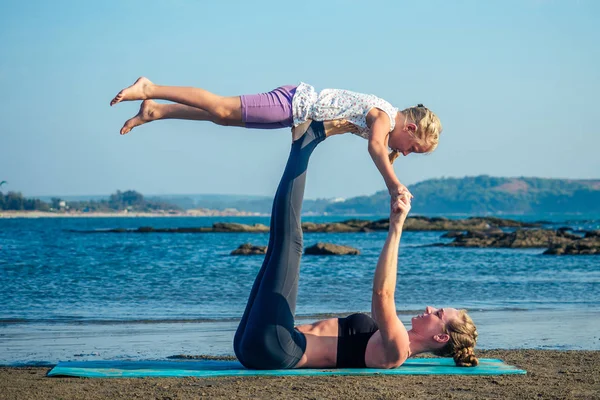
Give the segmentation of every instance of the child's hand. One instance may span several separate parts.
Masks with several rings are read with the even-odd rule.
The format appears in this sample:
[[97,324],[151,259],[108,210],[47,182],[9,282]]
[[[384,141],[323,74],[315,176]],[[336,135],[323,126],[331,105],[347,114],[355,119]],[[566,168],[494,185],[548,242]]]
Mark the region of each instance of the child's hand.
[[398,197],[399,196],[405,193],[412,199],[414,197],[406,187],[402,184],[398,182],[395,186],[388,188],[389,193],[392,198]]
[[409,205],[412,199],[412,195],[407,191],[405,191],[398,195],[392,195],[391,198],[391,207],[393,212],[400,212],[400,203],[403,202],[408,201]]

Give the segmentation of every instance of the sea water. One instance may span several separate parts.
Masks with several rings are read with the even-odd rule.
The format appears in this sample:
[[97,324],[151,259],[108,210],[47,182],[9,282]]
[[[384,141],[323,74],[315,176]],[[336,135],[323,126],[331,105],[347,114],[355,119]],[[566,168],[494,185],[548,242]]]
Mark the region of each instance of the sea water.
[[[85,233],[81,231],[152,226],[157,228],[210,226],[213,222],[269,223],[269,217],[157,217],[151,218],[78,218],[0,219],[0,364],[52,363],[69,359],[137,359],[162,358],[177,354],[233,355],[231,341],[255,276],[262,263],[263,256],[231,256],[230,252],[243,243],[267,245],[268,234],[244,233]],[[430,244],[449,241],[440,237],[443,232],[404,232],[400,250],[396,304],[401,319],[409,328],[411,316],[423,312],[424,306],[467,308],[478,326],[480,348],[600,349],[600,256],[545,256],[542,249],[478,249],[431,247]],[[305,247],[321,241],[359,248],[359,256],[303,256],[296,314],[301,323],[329,317],[370,310],[371,285],[378,256],[387,232],[365,233],[313,233],[304,235]],[[564,226],[587,230],[600,228],[600,218],[575,216],[529,216],[528,220],[549,219],[549,229]],[[304,217],[303,221],[332,222],[350,217]],[[368,216],[364,219],[377,219],[383,216]]]

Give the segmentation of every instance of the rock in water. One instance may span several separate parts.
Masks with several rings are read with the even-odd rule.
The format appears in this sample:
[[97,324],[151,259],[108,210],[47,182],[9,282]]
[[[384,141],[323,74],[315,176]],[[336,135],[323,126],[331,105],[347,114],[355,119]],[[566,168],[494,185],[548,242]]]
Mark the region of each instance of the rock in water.
[[255,246],[249,243],[246,243],[241,245],[235,250],[230,253],[232,255],[262,255],[266,254],[267,248],[267,246]]
[[600,237],[596,236],[586,236],[587,237],[568,243],[561,243],[553,244],[542,254],[553,255],[600,255]]
[[330,243],[324,243],[320,242],[305,249],[305,254],[310,255],[358,255],[361,253],[358,249],[348,246],[338,245]]
[[505,232],[495,229],[490,229],[485,231],[469,231],[465,233],[453,234],[454,241],[450,243],[437,245],[449,247],[466,247],[489,248],[543,248],[553,244],[567,244],[580,239],[581,237],[567,232],[539,229],[518,229],[513,232]]
[[237,223],[213,223],[213,231],[216,232],[269,232],[269,227],[262,224],[249,225]]

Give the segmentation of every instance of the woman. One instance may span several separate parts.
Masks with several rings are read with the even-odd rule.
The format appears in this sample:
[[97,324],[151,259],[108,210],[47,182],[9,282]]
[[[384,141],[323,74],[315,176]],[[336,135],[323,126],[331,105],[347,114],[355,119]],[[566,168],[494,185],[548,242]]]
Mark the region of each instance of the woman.
[[403,225],[410,208],[410,197],[407,193],[399,197],[391,207],[389,232],[375,271],[372,300],[372,318],[364,314],[354,314],[345,318],[335,318],[295,327],[294,322],[300,263],[303,247],[303,239],[300,218],[307,169],[310,156],[318,144],[339,128],[329,123],[312,122],[306,132],[292,144],[291,153],[274,199],[267,254],[252,288],[248,302],[234,338],[234,351],[241,363],[248,368],[259,369],[357,367],[393,368],[402,364],[407,358],[423,352],[430,352],[442,356],[452,356],[458,366],[475,366],[478,362],[473,352],[477,337],[475,326],[466,313],[452,308],[436,309],[427,306],[424,313],[412,319],[412,328],[408,332],[397,316],[394,299],[397,271],[398,249]]

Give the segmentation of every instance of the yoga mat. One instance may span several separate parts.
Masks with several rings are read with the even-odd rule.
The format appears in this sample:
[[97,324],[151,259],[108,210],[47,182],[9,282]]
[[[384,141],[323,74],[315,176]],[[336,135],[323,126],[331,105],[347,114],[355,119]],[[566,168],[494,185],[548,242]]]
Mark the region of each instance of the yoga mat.
[[348,368],[342,369],[297,369],[275,370],[254,370],[246,369],[238,361],[218,361],[212,360],[190,361],[98,361],[76,362],[61,362],[50,371],[47,376],[69,376],[99,378],[163,377],[209,377],[232,376],[290,376],[357,375],[486,375],[527,374],[524,370],[508,365],[498,359],[480,359],[480,364],[476,367],[456,367],[451,358],[419,358],[407,360],[401,367],[393,369],[371,369],[367,368],[355,369]]

